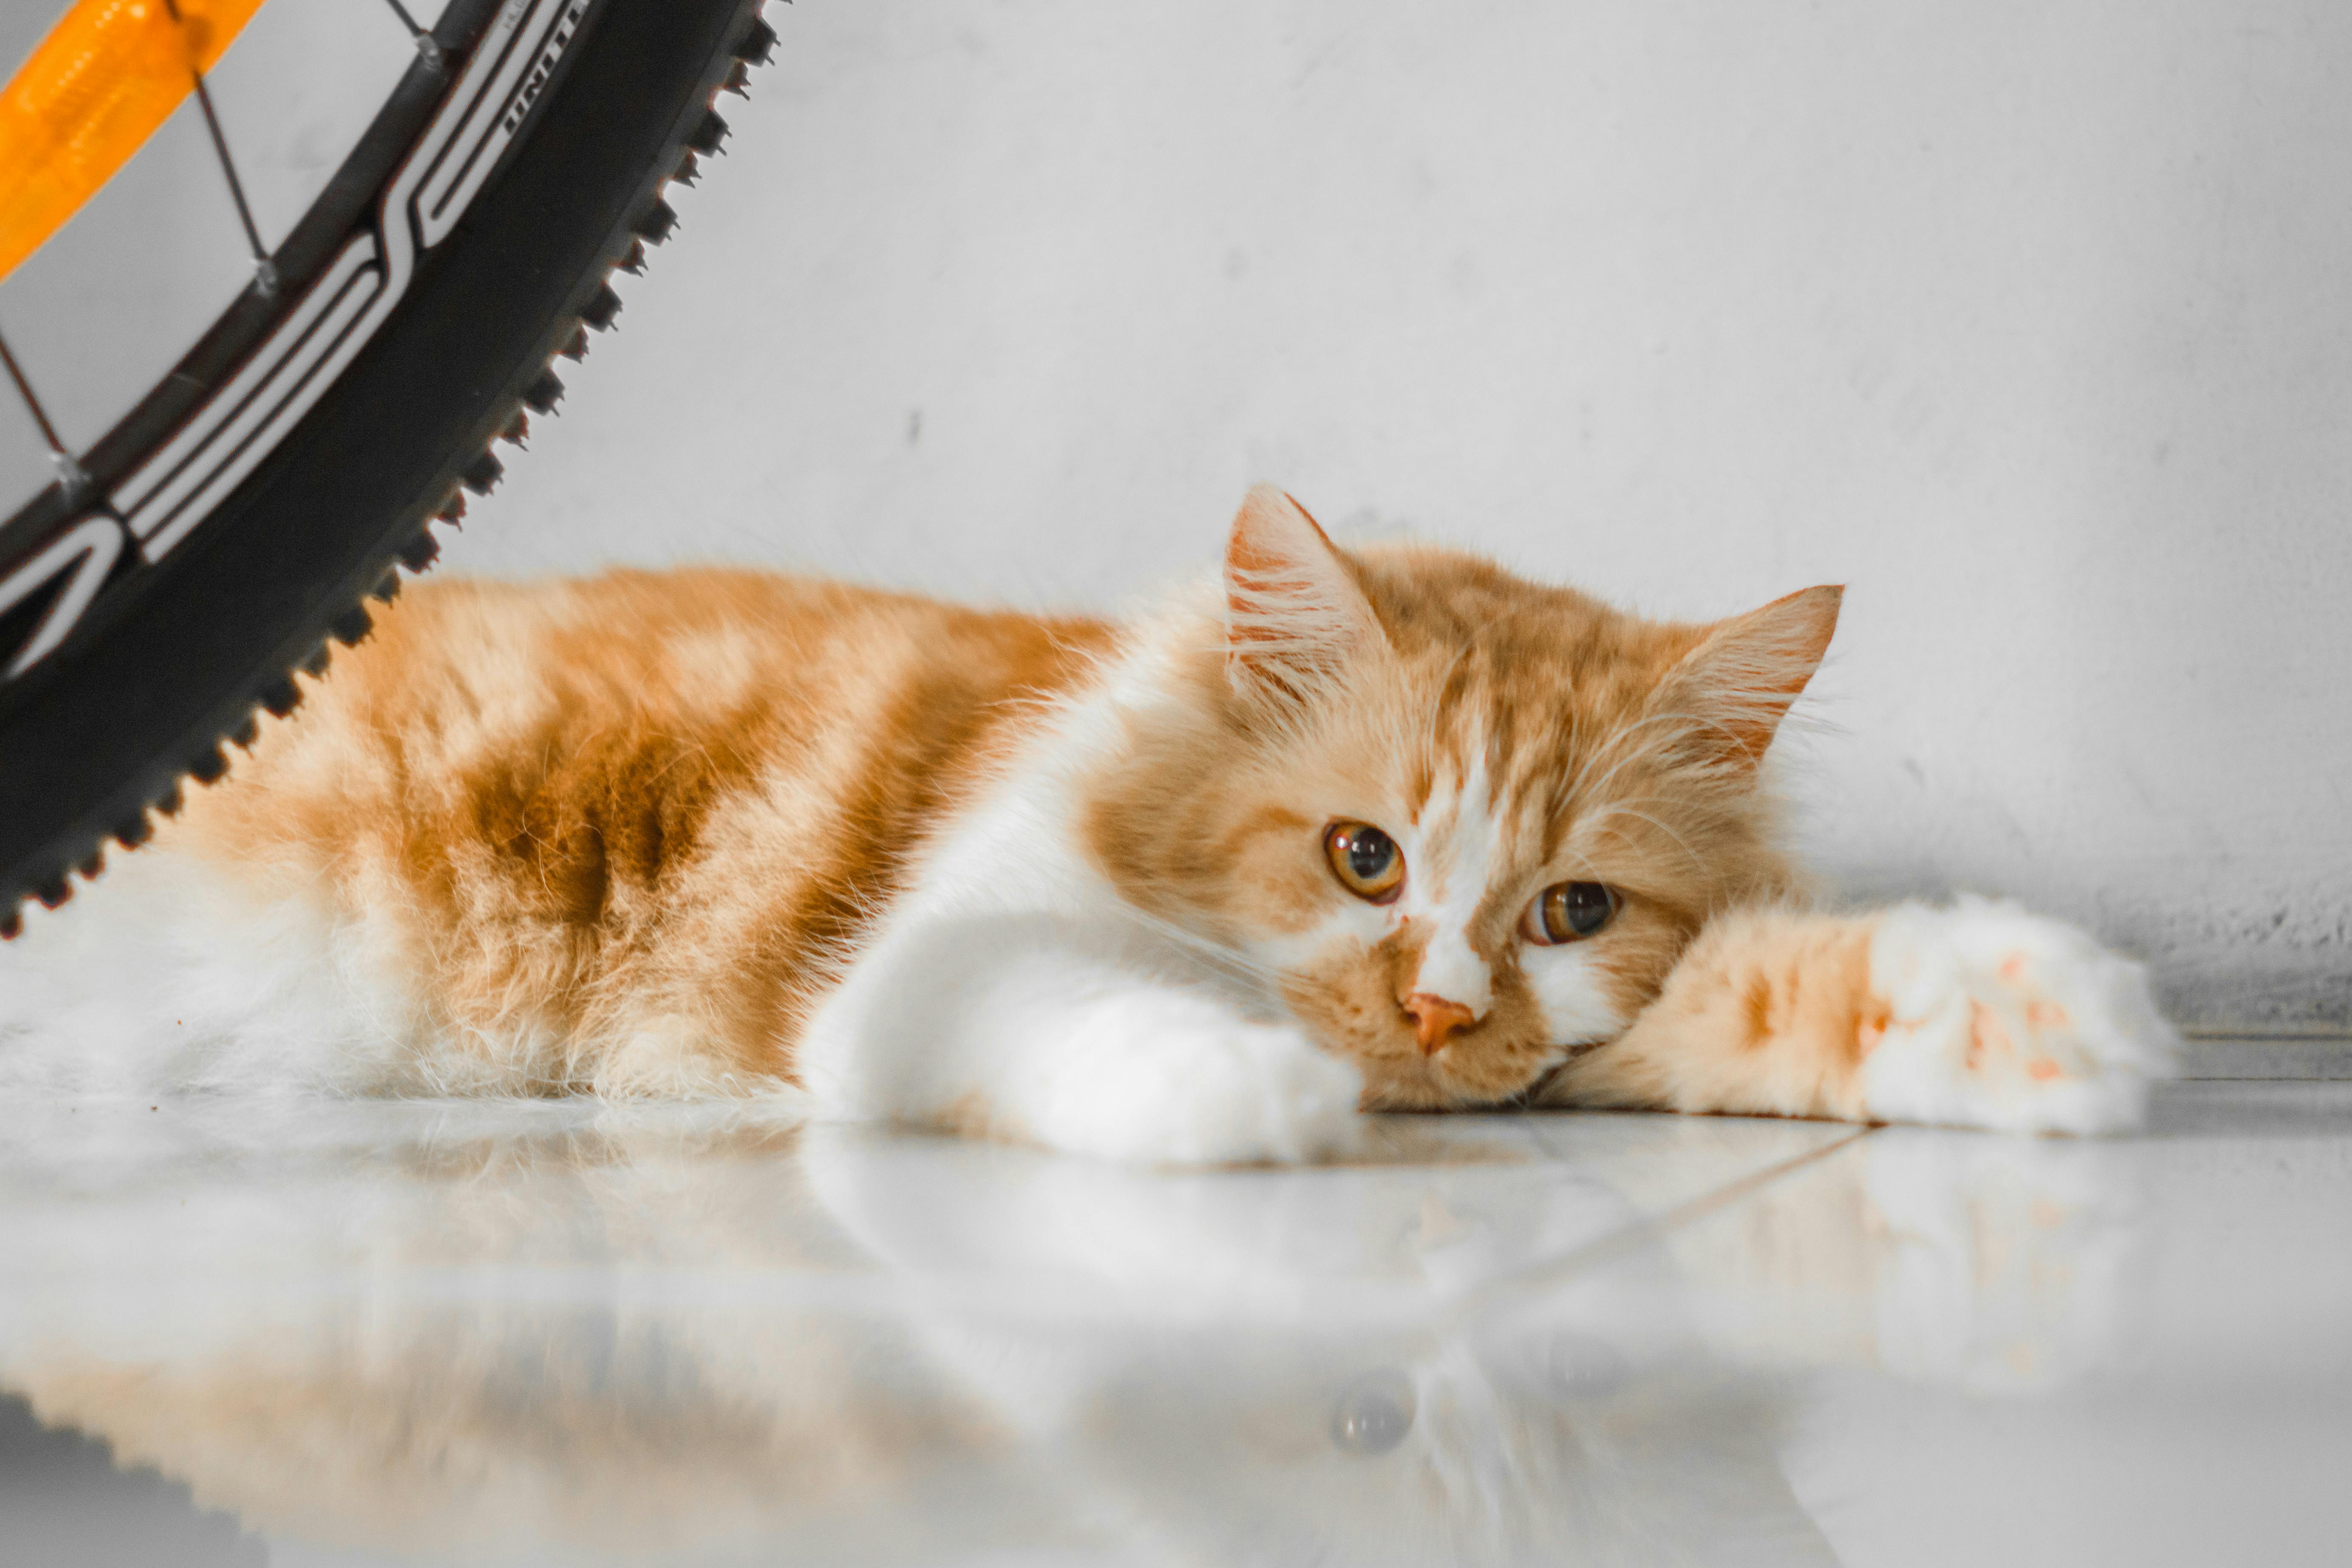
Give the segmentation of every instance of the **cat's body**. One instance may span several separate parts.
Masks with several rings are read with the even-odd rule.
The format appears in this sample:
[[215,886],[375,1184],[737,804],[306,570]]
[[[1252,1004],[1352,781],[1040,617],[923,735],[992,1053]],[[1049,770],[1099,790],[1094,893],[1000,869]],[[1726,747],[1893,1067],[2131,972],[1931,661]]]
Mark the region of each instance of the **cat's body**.
[[[632,574],[525,587],[447,583],[412,593],[179,821],[10,960],[39,980],[0,1006],[0,1077],[47,1058],[141,1057],[184,1083],[299,1082],[349,1091],[805,1094],[823,1112],[950,1127],[1130,1159],[1308,1159],[1346,1146],[1358,1109],[1590,1103],[2095,1130],[2135,1121],[2167,1046],[2137,972],[2063,929],[1995,905],[1843,919],[1798,913],[1759,762],[1832,636],[1838,593],[1818,588],[1712,626],[1648,623],[1443,550],[1342,553],[1280,492],[1257,490],[1236,521],[1222,587],[1127,624],[981,613],[903,596],[749,573]],[[145,944],[127,986],[102,980],[125,942]]]

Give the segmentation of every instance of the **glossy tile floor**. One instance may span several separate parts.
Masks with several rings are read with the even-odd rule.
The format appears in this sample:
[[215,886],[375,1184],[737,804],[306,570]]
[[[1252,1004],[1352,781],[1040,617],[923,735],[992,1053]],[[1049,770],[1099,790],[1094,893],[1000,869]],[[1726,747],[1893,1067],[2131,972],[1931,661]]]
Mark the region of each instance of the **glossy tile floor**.
[[1161,1175],[944,1141],[572,1104],[0,1104],[0,1561],[10,1563],[2340,1563],[2352,1543],[2352,1049],[2339,1044],[2208,1044],[2140,1140],[2079,1142],[1783,1122],[1581,1115],[1383,1121],[1374,1160],[1347,1168]]

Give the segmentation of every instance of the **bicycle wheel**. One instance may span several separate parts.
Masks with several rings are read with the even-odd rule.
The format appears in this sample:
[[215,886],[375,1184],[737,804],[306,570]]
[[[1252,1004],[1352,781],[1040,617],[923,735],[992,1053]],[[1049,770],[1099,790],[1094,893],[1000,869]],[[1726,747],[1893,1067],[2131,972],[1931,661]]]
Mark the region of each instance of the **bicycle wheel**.
[[[500,476],[494,441],[516,439],[563,394],[552,361],[579,356],[620,309],[609,272],[638,268],[676,222],[661,191],[719,147],[727,128],[713,106],[775,43],[756,0],[448,0],[428,29],[415,21],[425,8],[383,1],[413,33],[416,57],[307,214],[274,249],[264,249],[203,81],[204,55],[189,47],[190,74],[253,252],[254,280],[167,375],[85,451],[67,447],[15,357],[5,367],[48,445],[58,477],[0,526],[0,935],[14,935],[26,896],[53,908],[101,866],[105,840],[135,847],[178,803],[184,774],[209,784],[227,768],[224,742],[249,743],[257,708],[283,714],[299,700],[296,671],[322,672],[331,643],[366,635],[369,595],[385,599],[435,556],[434,521],[454,520]],[[176,0],[169,20],[180,26],[198,0]]]

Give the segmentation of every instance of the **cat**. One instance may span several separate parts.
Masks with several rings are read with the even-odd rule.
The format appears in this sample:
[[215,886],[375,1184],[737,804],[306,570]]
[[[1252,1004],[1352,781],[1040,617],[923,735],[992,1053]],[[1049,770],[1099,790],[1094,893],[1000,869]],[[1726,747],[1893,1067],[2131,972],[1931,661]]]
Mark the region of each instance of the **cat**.
[[1341,550],[1286,493],[1261,485],[1237,512],[1217,578],[1126,623],[988,611],[810,579],[709,568],[516,585],[457,580],[415,588],[142,850],[20,942],[0,1019],[0,1077],[372,1092],[794,1096],[825,1117],[896,1121],[1141,1163],[1297,1162],[1345,1154],[1367,1110],[1605,1106],[2095,1132],[2134,1127],[2176,1048],[2138,968],[2072,929],[1989,900],[1838,915],[1810,910],[1785,850],[1765,753],[1832,642],[1843,591],[1815,586],[1713,625],[1654,622],[1432,545]]

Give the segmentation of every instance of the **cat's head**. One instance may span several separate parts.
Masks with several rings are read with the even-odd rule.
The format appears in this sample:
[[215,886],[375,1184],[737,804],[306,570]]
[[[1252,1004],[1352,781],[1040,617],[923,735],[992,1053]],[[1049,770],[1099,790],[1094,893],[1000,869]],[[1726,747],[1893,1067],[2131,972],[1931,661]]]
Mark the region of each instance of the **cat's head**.
[[1527,1092],[1577,1047],[1613,1037],[1654,995],[1680,950],[1712,910],[1786,889],[1790,875],[1776,847],[1774,802],[1757,776],[1765,750],[1832,639],[1841,590],[1816,586],[1719,624],[1646,622],[1569,588],[1538,585],[1462,552],[1418,546],[1343,552],[1283,492],[1260,486],[1236,516],[1224,561],[1222,630],[1181,634],[1158,700],[1135,706],[1131,742],[1092,792],[1088,837],[1124,894],[1141,908],[1213,941],[1268,977],[1318,1042],[1363,1068],[1367,1107],[1435,1108],[1502,1102]]

